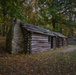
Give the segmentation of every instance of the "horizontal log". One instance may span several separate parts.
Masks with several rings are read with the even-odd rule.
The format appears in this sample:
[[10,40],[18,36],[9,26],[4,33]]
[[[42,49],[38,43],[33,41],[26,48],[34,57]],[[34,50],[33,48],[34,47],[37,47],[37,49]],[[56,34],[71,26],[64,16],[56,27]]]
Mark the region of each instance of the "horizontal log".
[[52,44],[50,42],[44,41],[31,41],[31,44]]
[[33,46],[35,45],[36,46],[48,46],[52,44],[44,43],[38,43],[34,44],[34,43],[30,45]]
[[30,46],[48,46],[49,44],[48,45],[38,44],[33,44]]
[[32,43],[31,46],[35,45],[36,46],[47,46],[52,44],[49,43]]
[[43,46],[38,46],[40,45],[36,46],[34,45],[32,46],[31,47],[31,48],[35,48],[38,47],[36,48],[40,47],[44,48],[47,47],[51,47],[51,45]]
[[48,41],[48,39],[41,38],[43,39],[39,38],[37,39],[28,39],[30,40],[37,41],[41,40],[46,41]]
[[36,35],[32,35],[32,39],[39,39],[39,38],[41,39],[45,38],[43,39],[48,39],[48,36],[41,35],[35,34]]

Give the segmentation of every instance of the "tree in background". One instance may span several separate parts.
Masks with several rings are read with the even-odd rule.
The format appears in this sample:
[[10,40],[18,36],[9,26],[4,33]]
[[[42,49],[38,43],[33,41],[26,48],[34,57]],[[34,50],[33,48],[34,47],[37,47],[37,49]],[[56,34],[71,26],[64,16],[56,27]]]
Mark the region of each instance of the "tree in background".
[[[46,8],[49,13],[50,18],[51,22],[50,26],[51,25],[52,25],[52,29],[53,31],[57,31],[61,33],[66,30],[65,29],[65,27],[63,30],[63,24],[66,28],[67,26],[67,30],[69,27],[70,33],[67,34],[69,35],[73,34],[73,30],[75,26],[76,28],[75,22],[75,18],[76,18],[75,14],[76,2],[76,1],[72,0],[53,0],[55,1],[51,0],[47,0],[43,1],[42,0],[40,1],[38,0],[38,5],[41,6],[40,8],[42,8],[43,5],[44,6],[46,7],[43,7],[43,10],[46,11],[45,8]],[[44,19],[45,17],[44,16],[46,15],[43,16],[41,13],[41,15]],[[48,17],[47,21],[49,19]],[[68,30],[67,32],[69,32]],[[48,21],[47,22],[48,24]]]
[[[0,30],[1,28],[0,33],[1,31],[2,35],[5,35],[9,28],[9,26],[12,26],[10,25],[14,23],[10,23],[12,22],[14,18],[19,19],[25,22],[25,23],[29,23],[43,27],[49,29],[53,31],[59,32],[68,36],[72,36],[70,37],[74,36],[76,24],[76,1],[74,0],[44,0],[46,1],[42,0],[3,0],[5,1],[0,0],[0,14],[1,12],[0,17]],[[67,32],[66,34],[64,33]]]
[[25,17],[24,16],[21,9],[21,5],[23,1],[15,0],[3,0],[5,1],[1,0],[0,1],[0,9],[1,15],[0,13],[1,18],[0,16],[0,23],[1,33],[4,37],[5,33],[6,31],[7,33],[8,27],[9,25],[10,27],[13,22],[13,19],[16,18],[20,18],[18,19],[24,20]]

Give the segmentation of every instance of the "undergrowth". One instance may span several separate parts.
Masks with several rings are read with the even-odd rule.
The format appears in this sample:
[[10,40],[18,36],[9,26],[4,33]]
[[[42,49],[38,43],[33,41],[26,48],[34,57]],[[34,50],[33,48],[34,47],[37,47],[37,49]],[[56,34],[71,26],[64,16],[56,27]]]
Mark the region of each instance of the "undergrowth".
[[6,56],[0,57],[0,73],[3,75],[76,75],[76,51],[64,53],[56,53],[49,51],[47,51],[45,52],[32,54],[28,55],[30,54],[25,55],[25,54],[18,55],[14,55],[6,54]]
[[[1,54],[0,59],[0,75],[76,75],[76,51],[66,52],[53,52],[57,50],[62,50],[67,48],[69,47],[73,47],[71,46],[65,46],[67,47],[63,47],[47,51],[39,53],[31,54],[25,54],[27,55],[23,54],[16,55],[6,54],[8,53],[4,54]],[[5,44],[3,43],[5,40],[5,38],[0,38],[1,42],[0,40],[0,45],[3,49],[2,50],[5,48]]]

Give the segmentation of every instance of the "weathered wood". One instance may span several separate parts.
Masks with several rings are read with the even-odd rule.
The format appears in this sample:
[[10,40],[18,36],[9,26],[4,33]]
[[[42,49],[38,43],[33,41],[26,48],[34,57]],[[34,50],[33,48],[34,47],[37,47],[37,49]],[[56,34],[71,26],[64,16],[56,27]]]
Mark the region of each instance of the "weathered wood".
[[[49,49],[51,49],[51,45],[48,41],[48,36],[44,35],[38,34],[33,33],[32,35],[31,48],[32,52],[38,52],[43,51]],[[39,36],[40,36],[40,37],[39,38]]]
[[[68,38],[64,38],[63,41],[63,45],[66,46],[68,45],[68,41],[70,41],[66,39]],[[73,41],[74,41],[74,40],[73,39]]]
[[53,37],[53,48],[56,48],[56,37]]
[[59,46],[61,47],[63,42],[61,37],[60,39],[59,37]]
[[31,53],[31,32],[30,32],[23,28],[23,30],[25,41],[25,51],[23,52],[27,53]]

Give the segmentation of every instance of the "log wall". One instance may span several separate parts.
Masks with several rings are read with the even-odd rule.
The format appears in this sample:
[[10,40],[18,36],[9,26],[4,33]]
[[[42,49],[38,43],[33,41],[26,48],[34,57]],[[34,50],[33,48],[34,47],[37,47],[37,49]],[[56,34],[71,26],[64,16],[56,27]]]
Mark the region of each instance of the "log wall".
[[56,47],[62,47],[64,44],[63,38],[59,37],[56,37]]
[[67,38],[64,38],[63,41],[64,46],[67,46],[68,45],[68,41]]
[[40,52],[51,49],[51,43],[48,42],[48,36],[47,35],[37,34],[33,33],[32,36],[31,45],[31,49],[32,53],[36,52]]
[[63,39],[61,38],[59,38],[59,45],[60,47],[63,46]]
[[31,53],[31,32],[30,32],[23,28],[23,32],[24,42],[24,53]]
[[53,37],[53,48],[56,48],[56,37]]

